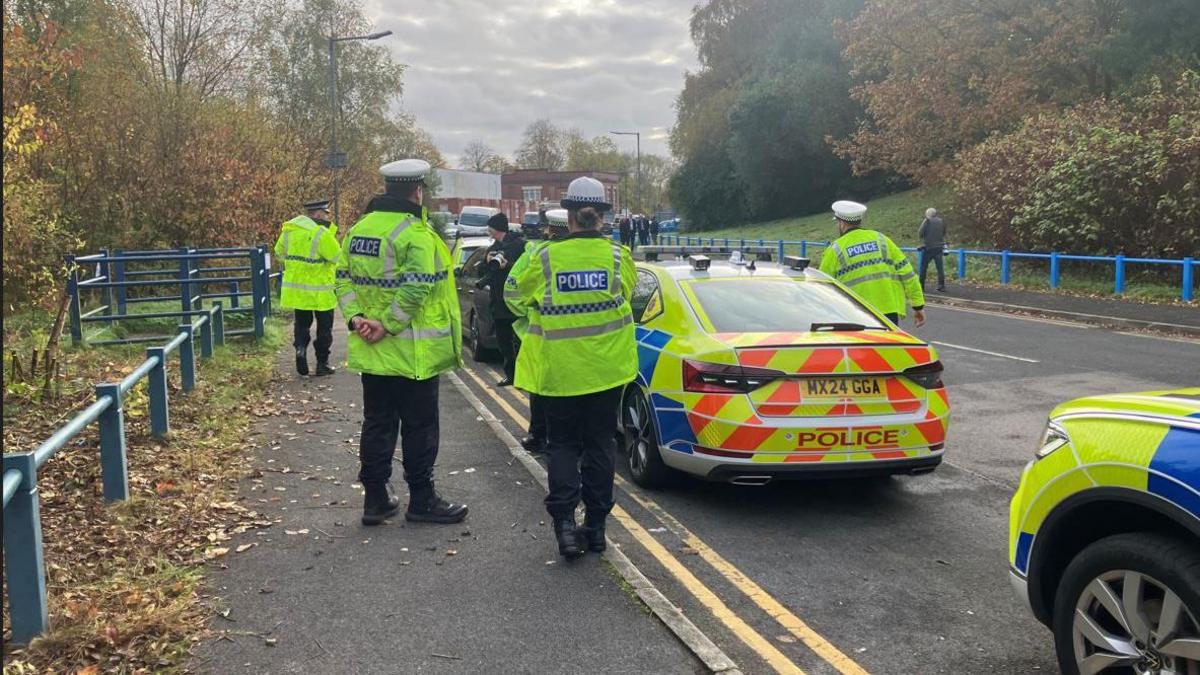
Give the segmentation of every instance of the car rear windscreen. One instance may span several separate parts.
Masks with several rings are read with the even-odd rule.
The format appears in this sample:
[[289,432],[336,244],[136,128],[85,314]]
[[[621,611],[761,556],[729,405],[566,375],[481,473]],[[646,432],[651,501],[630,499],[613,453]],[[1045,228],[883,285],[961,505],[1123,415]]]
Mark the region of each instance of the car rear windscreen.
[[461,213],[459,219],[459,226],[486,226],[490,216],[489,214],[471,213]]
[[686,282],[699,302],[704,313],[717,333],[743,332],[806,332],[815,323],[849,323],[872,327],[884,328],[883,324],[867,310],[832,284],[812,281],[799,281],[788,279],[716,279],[712,280]]

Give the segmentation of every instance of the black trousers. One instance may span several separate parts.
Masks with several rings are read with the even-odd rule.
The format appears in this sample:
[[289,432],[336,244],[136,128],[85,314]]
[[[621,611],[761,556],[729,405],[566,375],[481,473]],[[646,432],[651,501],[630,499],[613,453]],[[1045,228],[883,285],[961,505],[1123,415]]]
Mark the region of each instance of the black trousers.
[[542,397],[533,393],[529,393],[530,409],[530,416],[528,432],[533,438],[545,440],[548,438],[547,423],[546,415],[542,401]]
[[316,336],[314,347],[318,362],[327,363],[332,345],[332,329],[334,318],[334,310],[307,310],[295,309],[294,314],[294,347],[298,350],[306,350],[311,338],[310,329],[315,317],[316,325]]
[[513,328],[514,319],[504,318],[493,318],[498,345],[503,361],[503,369],[506,377],[510,380],[514,380],[516,360],[519,349],[519,342]]
[[563,397],[540,396],[547,418],[549,437],[548,493],[545,502],[548,513],[554,518],[572,518],[581,497],[590,519],[603,519],[612,510],[616,444],[614,436],[615,416],[623,386],[586,395]]
[[937,270],[937,288],[944,288],[945,284],[944,271],[944,248],[939,247],[937,248],[925,248],[920,252],[919,271],[919,278],[921,286],[924,290],[928,266],[932,260]]
[[899,325],[900,319],[899,314],[895,312],[883,314],[891,321],[895,324]]
[[415,380],[404,377],[363,374],[363,421],[360,445],[360,465],[359,480],[364,486],[385,484],[392,476],[392,466],[398,437],[401,445],[405,480],[414,494],[430,489],[439,443],[438,390],[439,380],[438,376],[425,380]]

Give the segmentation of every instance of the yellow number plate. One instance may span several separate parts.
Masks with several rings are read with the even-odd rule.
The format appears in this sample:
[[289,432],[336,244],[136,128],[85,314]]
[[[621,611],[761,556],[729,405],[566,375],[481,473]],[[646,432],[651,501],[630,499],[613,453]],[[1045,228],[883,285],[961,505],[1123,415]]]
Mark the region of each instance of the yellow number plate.
[[876,397],[885,395],[886,389],[884,378],[866,378],[847,377],[843,378],[806,378],[801,386],[804,397],[834,397],[841,398],[845,397],[866,396]]

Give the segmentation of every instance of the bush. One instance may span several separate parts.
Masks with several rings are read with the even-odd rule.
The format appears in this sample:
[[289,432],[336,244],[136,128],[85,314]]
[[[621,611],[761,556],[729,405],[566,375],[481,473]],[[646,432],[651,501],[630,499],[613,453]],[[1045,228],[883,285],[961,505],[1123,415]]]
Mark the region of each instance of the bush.
[[1200,252],[1200,72],[1184,70],[1172,88],[1151,80],[1145,92],[1124,101],[1100,100],[1057,113],[1029,118],[1017,132],[994,136],[959,156],[959,171],[954,180],[960,214],[974,238],[1010,249],[1051,250],[1089,254],[1180,257]]

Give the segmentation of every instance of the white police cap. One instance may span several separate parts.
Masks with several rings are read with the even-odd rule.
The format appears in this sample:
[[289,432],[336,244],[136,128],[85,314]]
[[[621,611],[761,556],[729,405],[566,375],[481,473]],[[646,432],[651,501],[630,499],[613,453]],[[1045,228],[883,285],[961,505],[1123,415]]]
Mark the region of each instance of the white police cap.
[[569,185],[566,194],[560,203],[564,209],[577,209],[587,207],[593,207],[602,212],[610,210],[612,205],[606,201],[604,185],[594,178],[584,176],[573,180]]
[[568,214],[567,210],[563,208],[558,209],[551,209],[546,212],[546,217],[548,222],[551,227],[568,227]]
[[851,201],[841,200],[832,204],[832,209],[835,215],[835,219],[853,223],[861,222],[867,210],[866,205]]
[[380,173],[388,183],[407,183],[424,181],[432,166],[427,161],[419,159],[403,159],[388,163],[380,167]]

